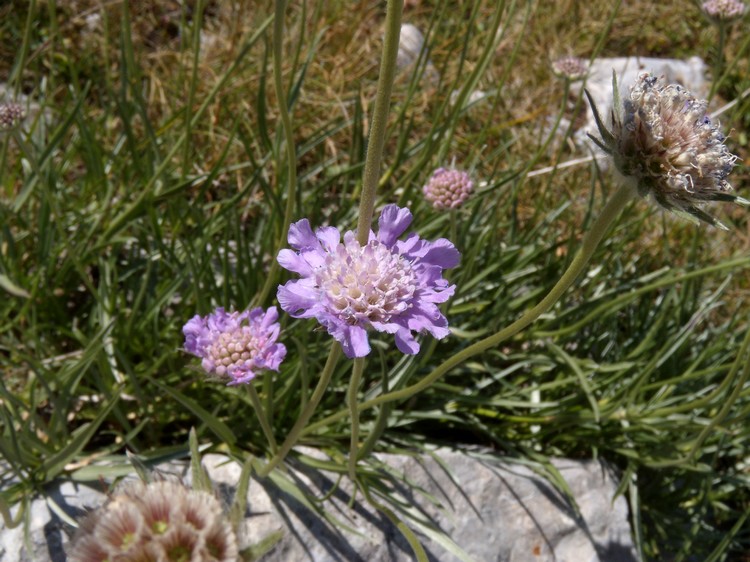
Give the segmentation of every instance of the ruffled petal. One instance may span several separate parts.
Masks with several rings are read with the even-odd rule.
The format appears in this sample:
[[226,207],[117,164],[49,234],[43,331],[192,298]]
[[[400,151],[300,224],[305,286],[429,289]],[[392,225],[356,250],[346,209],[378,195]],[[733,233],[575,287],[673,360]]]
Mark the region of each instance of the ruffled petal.
[[307,219],[303,219],[290,225],[288,236],[288,242],[291,247],[299,250],[309,248],[319,247],[319,243],[313,232]]
[[311,285],[309,280],[304,279],[300,280],[290,280],[284,285],[278,287],[277,294],[277,298],[282,309],[293,317],[298,318],[307,318],[315,316],[314,308],[318,302],[318,294]]
[[403,328],[395,333],[395,342],[399,350],[403,353],[411,355],[415,355],[419,352],[420,348],[419,344],[408,329]]
[[277,260],[280,265],[287,270],[298,274],[304,277],[306,277],[313,274],[313,270],[309,263],[298,253],[289,249],[283,249],[278,252]]
[[379,241],[388,247],[390,247],[395,243],[397,238],[407,229],[412,220],[412,215],[408,208],[400,208],[394,204],[390,204],[383,208],[378,222],[379,228],[377,237]]
[[353,325],[355,326],[347,326],[345,340],[342,344],[343,352],[350,358],[363,357],[369,354],[371,350],[366,330],[359,326]]
[[334,252],[341,239],[341,234],[337,228],[329,226],[330,227],[322,227],[316,230],[316,234],[317,238],[320,242],[323,248],[329,252]]
[[409,247],[404,246],[399,248],[402,254],[406,255],[411,258],[417,258],[424,263],[438,266],[444,269],[449,269],[457,266],[460,261],[460,254],[453,244],[446,239],[442,238],[432,242],[420,240],[421,244],[414,243]]

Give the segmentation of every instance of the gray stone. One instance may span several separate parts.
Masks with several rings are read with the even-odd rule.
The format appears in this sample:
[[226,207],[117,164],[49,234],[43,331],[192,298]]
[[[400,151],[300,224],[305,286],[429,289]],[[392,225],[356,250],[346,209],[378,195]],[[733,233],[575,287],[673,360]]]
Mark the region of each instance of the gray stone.
[[[553,464],[569,486],[579,508],[579,516],[566,498],[544,479],[522,465],[503,462],[486,454],[474,456],[439,448],[434,455],[439,458],[379,455],[382,465],[370,465],[381,487],[402,500],[402,506],[423,521],[419,526],[399,511],[397,516],[408,523],[420,539],[431,560],[450,562],[461,559],[442,545],[428,529],[442,529],[473,561],[633,562],[637,560],[630,534],[627,505],[623,497],[613,498],[617,483],[607,466],[595,461],[553,460]],[[346,478],[296,462],[283,478],[292,481],[312,498],[329,498],[320,505],[338,524],[320,517],[301,500],[283,491],[270,480],[251,480],[246,517],[239,531],[241,546],[267,544],[262,561],[404,561],[413,559],[410,548],[397,529],[381,514],[368,505],[359,492],[350,508],[352,486]],[[62,548],[73,528],[52,511],[43,498],[32,502],[29,535],[33,553],[23,543],[23,528],[0,531],[0,550],[5,549],[4,561],[44,560],[63,561]],[[106,500],[98,485],[88,486],[66,482],[50,488],[49,495],[64,513],[75,518]],[[241,466],[220,455],[206,455],[202,461],[217,489],[230,498],[239,478]],[[184,464],[174,465],[172,472],[186,469]]]

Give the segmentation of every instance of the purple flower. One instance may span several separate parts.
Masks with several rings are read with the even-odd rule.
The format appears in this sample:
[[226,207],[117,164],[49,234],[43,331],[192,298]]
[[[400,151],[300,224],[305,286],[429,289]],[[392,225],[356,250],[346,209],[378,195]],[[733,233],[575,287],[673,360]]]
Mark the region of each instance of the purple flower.
[[431,202],[434,208],[439,209],[443,209],[456,208],[460,206],[466,201],[473,191],[473,183],[468,173],[454,169],[437,168],[434,172],[428,182],[423,188],[423,193],[426,199]]
[[292,280],[279,287],[277,295],[281,308],[296,318],[316,318],[343,347],[344,352],[349,358],[366,356],[370,351],[367,329],[394,334],[397,348],[406,354],[416,354],[420,348],[412,333],[426,331],[441,340],[450,333],[446,320],[436,304],[444,302],[454,293],[455,287],[442,278],[442,270],[458,265],[460,255],[452,243],[445,239],[427,242],[413,232],[404,240],[396,240],[410,224],[413,216],[409,210],[392,204],[385,207],[380,215],[378,235],[371,232],[366,246],[360,245],[353,231],[345,232],[342,243],[340,231],[334,227],[323,227],[313,233],[307,218],[290,225],[288,240],[294,250],[280,250],[277,260],[283,267],[302,276],[300,280]]
[[187,352],[202,358],[202,366],[207,372],[230,377],[229,386],[250,382],[262,370],[277,371],[286,354],[285,345],[276,342],[280,331],[277,309],[273,306],[264,312],[260,307],[240,313],[236,311],[228,313],[220,307],[206,317],[197,315],[187,322],[183,328],[185,339],[184,347]]

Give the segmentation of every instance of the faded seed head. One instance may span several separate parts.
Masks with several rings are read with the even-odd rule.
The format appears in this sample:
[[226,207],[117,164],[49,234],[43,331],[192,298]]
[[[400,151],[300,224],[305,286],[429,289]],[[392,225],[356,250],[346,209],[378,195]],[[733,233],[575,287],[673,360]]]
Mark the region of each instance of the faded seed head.
[[727,179],[737,159],[724,144],[725,137],[706,113],[707,102],[697,99],[681,86],[674,84],[666,85],[662,79],[645,72],[639,78],[620,108],[612,113],[612,131],[607,130],[591,102],[602,139],[591,138],[612,157],[616,168],[628,181],[632,182],[642,197],[650,194],[665,209],[683,213],[717,227],[727,229],[722,223],[702,210],[702,205],[709,201],[729,201],[747,205],[749,202],[731,193],[732,188]]

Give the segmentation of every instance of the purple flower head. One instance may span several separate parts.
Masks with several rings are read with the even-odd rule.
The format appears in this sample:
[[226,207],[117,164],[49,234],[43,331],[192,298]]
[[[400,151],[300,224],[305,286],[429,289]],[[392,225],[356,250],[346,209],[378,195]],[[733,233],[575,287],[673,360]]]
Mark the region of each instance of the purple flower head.
[[366,356],[370,351],[367,330],[394,333],[397,348],[404,353],[417,354],[419,346],[412,333],[427,331],[439,340],[450,334],[446,319],[437,306],[454,294],[455,287],[442,277],[442,269],[456,267],[461,256],[452,243],[445,239],[429,242],[412,233],[404,240],[397,240],[410,224],[413,216],[409,210],[392,204],[384,207],[379,220],[379,231],[376,236],[371,230],[368,243],[364,246],[360,245],[354,232],[349,230],[342,236],[336,227],[323,227],[313,233],[307,218],[290,225],[288,240],[293,250],[280,250],[277,260],[284,268],[300,275],[301,279],[289,281],[278,289],[277,295],[281,308],[296,318],[315,318],[342,346],[345,354],[350,358]]
[[426,199],[431,202],[434,208],[439,209],[445,209],[456,208],[460,206],[466,201],[473,191],[473,183],[468,173],[458,170],[452,169],[438,168],[434,172],[427,184],[423,188],[423,193]]
[[201,358],[203,368],[209,373],[230,378],[229,386],[250,382],[260,371],[267,370],[277,371],[286,354],[285,346],[277,342],[280,330],[277,311],[274,306],[264,312],[260,307],[242,312],[227,312],[220,307],[206,317],[197,315],[187,322],[183,328],[186,351]]

